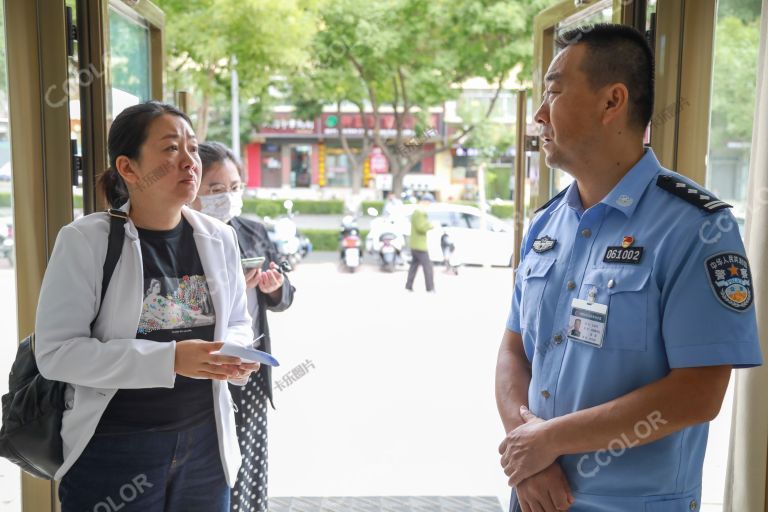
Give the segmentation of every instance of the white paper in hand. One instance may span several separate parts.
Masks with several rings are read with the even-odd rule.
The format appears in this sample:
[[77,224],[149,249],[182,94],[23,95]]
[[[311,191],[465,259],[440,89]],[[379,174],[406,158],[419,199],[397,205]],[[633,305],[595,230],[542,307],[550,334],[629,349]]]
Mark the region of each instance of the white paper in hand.
[[218,353],[224,355],[238,357],[245,362],[257,362],[271,366],[276,367],[280,365],[278,361],[270,354],[253,348],[248,348],[237,345],[225,343]]

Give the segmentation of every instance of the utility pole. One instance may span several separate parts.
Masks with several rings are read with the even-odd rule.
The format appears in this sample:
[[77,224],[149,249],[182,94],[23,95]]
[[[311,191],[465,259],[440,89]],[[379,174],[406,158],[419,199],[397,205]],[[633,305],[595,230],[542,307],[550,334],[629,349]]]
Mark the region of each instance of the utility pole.
[[235,55],[232,55],[231,60],[231,96],[232,100],[231,113],[231,131],[232,141],[231,146],[233,152],[237,158],[241,158],[240,147],[240,127],[239,118],[240,114],[239,107],[239,81],[237,71],[237,59]]
[[[478,194],[478,205],[481,211],[480,218],[480,229],[481,233],[485,233],[488,231],[487,226],[487,221],[488,223],[486,208],[487,203],[486,190],[486,162],[483,161],[479,164],[477,172]],[[489,253],[485,252],[482,263],[483,267],[490,266]]]

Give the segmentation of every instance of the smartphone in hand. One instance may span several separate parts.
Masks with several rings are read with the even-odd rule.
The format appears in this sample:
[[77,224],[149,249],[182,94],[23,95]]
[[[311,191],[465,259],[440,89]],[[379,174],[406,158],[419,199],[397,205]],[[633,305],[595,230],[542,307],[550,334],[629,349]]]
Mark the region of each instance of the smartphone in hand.
[[247,258],[241,259],[241,264],[243,268],[248,270],[253,269],[261,269],[266,259],[265,257],[256,257],[254,258]]

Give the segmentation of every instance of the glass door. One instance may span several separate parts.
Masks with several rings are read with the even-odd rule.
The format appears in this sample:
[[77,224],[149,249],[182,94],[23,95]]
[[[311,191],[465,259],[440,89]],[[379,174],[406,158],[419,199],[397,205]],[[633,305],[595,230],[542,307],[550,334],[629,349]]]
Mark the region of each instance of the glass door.
[[149,1],[129,2],[111,0],[107,2],[91,2],[77,1],[76,19],[79,35],[76,66],[80,77],[93,77],[85,83],[80,82],[77,108],[73,107],[72,120],[79,119],[82,152],[83,214],[105,208],[105,204],[95,187],[98,176],[107,168],[108,160],[106,143],[108,130],[113,118],[128,106],[152,99],[163,100],[163,57],[162,34],[164,27],[164,13]]
[[[0,331],[0,396],[8,392],[8,381],[6,377],[14,360],[18,341],[17,318],[14,230],[12,202],[13,172],[11,161],[8,94],[6,67],[5,20],[4,5],[0,2],[0,57],[2,64],[0,71],[0,290],[3,290],[0,301],[0,323],[3,327]],[[9,512],[21,512],[21,474],[17,467],[5,459],[0,459],[0,509]]]
[[[761,10],[761,0],[720,0],[717,5],[714,42],[709,123],[709,144],[707,153],[705,186],[719,198],[734,206],[732,211],[737,221],[736,225],[722,227],[742,231],[747,214],[747,190],[755,109]],[[702,512],[722,512],[728,459],[735,377],[732,376],[720,413],[711,423],[703,474],[702,499]]]
[[110,120],[127,107],[151,99],[150,48],[150,28],[146,19],[127,9],[119,9],[115,6],[110,6],[108,12],[109,34],[111,93],[109,97],[110,101],[108,109]]

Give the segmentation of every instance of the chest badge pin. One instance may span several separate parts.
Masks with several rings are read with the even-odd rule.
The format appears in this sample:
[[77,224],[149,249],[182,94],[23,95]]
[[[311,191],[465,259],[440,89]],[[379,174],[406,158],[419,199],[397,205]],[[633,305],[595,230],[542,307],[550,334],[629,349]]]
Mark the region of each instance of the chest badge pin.
[[548,251],[554,248],[558,240],[552,238],[548,236],[544,236],[544,237],[534,240],[532,247],[534,252],[539,253],[543,253]]
[[623,239],[621,244],[622,248],[626,249],[630,247],[631,247],[634,242],[634,240],[633,236],[625,236]]

